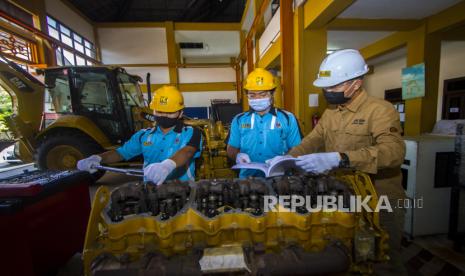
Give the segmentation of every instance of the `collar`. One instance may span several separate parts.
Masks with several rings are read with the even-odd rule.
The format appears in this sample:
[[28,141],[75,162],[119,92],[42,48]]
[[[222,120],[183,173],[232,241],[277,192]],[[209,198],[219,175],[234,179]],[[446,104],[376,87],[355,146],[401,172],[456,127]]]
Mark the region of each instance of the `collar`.
[[355,113],[356,112],[357,112],[361,105],[367,100],[368,96],[368,95],[364,89],[362,87],[362,90],[358,96],[349,104],[345,106],[347,109],[348,110]]

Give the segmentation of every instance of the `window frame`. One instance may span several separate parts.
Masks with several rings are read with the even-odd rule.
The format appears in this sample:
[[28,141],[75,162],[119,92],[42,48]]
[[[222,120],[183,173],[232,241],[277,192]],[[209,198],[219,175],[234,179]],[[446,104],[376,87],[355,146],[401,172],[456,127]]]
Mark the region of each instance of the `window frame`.
[[[94,43],[92,42],[84,36],[78,33],[71,28],[67,25],[58,20],[54,17],[48,14],[46,16],[47,32],[50,36],[54,38],[73,49],[73,59],[74,60],[70,61],[72,66],[84,66],[82,65],[77,65],[77,60],[76,55],[85,60],[84,61],[84,65],[93,65],[96,60],[96,49]],[[63,64],[63,66],[68,66],[65,61],[64,51],[64,47],[58,47],[55,53],[56,55],[56,60],[57,64]],[[50,34],[50,29],[52,29],[58,33],[58,38]],[[63,40],[63,36],[64,36],[71,41],[71,45]],[[82,52],[76,48],[76,44],[79,44],[82,48]],[[69,35],[64,32],[62,32],[62,28],[69,31]],[[80,37],[80,41],[75,39]],[[53,25],[50,21],[54,21]],[[57,55],[59,52],[60,56]]]

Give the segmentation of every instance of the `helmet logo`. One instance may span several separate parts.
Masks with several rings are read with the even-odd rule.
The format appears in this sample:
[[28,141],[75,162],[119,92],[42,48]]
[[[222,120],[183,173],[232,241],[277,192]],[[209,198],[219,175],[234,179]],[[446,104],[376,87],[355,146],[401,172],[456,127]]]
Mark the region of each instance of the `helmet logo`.
[[261,86],[262,86],[264,81],[263,78],[264,77],[256,77],[255,81],[256,83],[256,85]]
[[168,98],[165,96],[161,96],[160,99],[160,104],[165,105],[167,105],[168,101]]
[[320,71],[319,73],[319,77],[331,77],[331,71]]

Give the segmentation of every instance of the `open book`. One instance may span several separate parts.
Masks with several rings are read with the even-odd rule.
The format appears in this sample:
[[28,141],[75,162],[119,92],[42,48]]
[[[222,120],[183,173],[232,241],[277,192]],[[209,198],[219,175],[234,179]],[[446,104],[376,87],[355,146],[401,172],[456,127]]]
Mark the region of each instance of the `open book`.
[[274,158],[270,163],[255,163],[257,162],[237,164],[231,168],[234,169],[253,169],[260,170],[264,172],[266,177],[268,177],[284,175],[287,170],[293,169],[299,171],[303,171],[299,167],[295,165],[295,161],[298,159],[291,156],[279,156],[278,158]]

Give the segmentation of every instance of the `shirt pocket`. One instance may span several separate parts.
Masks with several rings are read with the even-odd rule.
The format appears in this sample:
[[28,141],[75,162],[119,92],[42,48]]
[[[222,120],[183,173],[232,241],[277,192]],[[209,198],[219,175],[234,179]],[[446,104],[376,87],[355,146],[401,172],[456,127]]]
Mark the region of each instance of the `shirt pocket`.
[[254,135],[256,135],[252,129],[243,129],[242,131],[241,129],[240,146],[240,151],[243,152],[248,152],[252,149],[254,144],[254,140],[256,137],[254,138]]
[[345,129],[344,134],[344,144],[352,150],[356,150],[361,148],[363,147],[372,146],[373,144],[373,138],[369,129],[367,125],[351,125]]
[[274,129],[270,129],[266,130],[266,140],[265,147],[267,150],[268,148],[272,156],[278,155],[282,155],[286,153],[287,153],[287,141],[286,143],[287,136],[284,129],[280,128],[276,128]]

